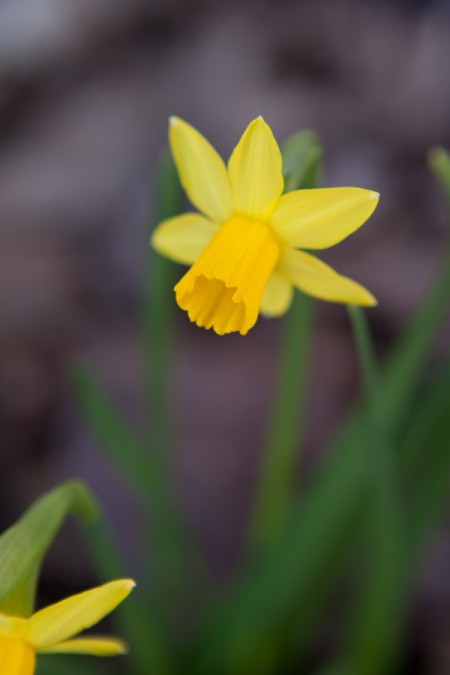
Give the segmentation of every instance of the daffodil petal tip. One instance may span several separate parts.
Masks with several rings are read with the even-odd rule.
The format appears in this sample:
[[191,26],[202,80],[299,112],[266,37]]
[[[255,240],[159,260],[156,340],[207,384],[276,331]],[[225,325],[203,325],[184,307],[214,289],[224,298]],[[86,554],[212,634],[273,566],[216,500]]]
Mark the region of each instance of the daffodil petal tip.
[[376,192],[372,192],[369,197],[371,200],[375,200],[378,201],[380,197],[380,193]]
[[235,213],[260,222],[267,222],[283,191],[284,183],[282,172],[282,156],[278,145],[268,124],[260,117],[256,118],[249,124],[232,153],[228,163],[228,172],[233,199]]
[[363,295],[359,301],[354,303],[349,303],[354,305],[367,308],[373,308],[379,305],[378,301],[373,294],[364,287],[360,287],[363,292]]
[[128,653],[128,646],[124,641],[113,637],[89,636],[72,639],[56,644],[44,649],[40,650],[40,653],[51,654],[82,654],[101,657],[116,656],[124,655]]
[[[114,585],[119,588],[121,587],[126,591],[131,592],[136,586],[136,582],[132,579],[122,579],[117,581],[109,582],[111,584],[111,588],[113,584]],[[106,586],[109,584],[105,584]]]

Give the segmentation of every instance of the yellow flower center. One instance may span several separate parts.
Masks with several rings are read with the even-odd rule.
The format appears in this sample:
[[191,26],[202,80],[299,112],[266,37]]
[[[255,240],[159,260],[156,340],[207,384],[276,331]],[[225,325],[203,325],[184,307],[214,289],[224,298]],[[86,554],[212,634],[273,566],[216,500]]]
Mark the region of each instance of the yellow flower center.
[[33,650],[28,644],[21,640],[10,638],[0,637],[0,673],[7,675],[33,675],[35,671],[35,654]]
[[244,336],[257,320],[263,291],[274,269],[280,254],[280,244],[267,223],[236,216],[224,223],[199,258],[175,287],[176,297],[179,306],[188,312],[189,318],[199,326],[207,329],[213,328],[218,335],[238,331]]

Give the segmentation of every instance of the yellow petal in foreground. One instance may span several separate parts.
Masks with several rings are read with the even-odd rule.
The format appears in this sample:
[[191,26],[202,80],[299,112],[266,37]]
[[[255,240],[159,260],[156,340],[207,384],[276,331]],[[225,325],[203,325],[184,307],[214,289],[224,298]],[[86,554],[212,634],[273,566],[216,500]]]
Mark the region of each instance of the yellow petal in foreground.
[[121,603],[134,587],[135,583],[130,580],[118,580],[70,597],[46,608],[36,613],[29,619],[26,637],[27,642],[39,651],[64,641],[96,623],[113,610],[117,605]]
[[293,297],[293,286],[287,279],[275,271],[270,278],[265,289],[262,297],[260,310],[261,314],[268,318],[280,316],[287,312],[291,304]]
[[379,193],[359,188],[324,188],[322,189],[304,189],[285,194],[280,199],[275,208],[270,221],[275,231],[281,239],[292,246],[297,247],[315,249],[323,249],[337,244],[363,225],[373,212],[379,200]]
[[365,306],[375,306],[377,302],[373,295],[361,285],[346,277],[340,275],[327,265],[313,256],[301,251],[290,249],[285,249],[279,262],[279,271],[299,289],[308,294],[323,300]]
[[19,640],[0,637],[0,673],[3,675],[32,675],[35,671],[35,654],[32,648],[23,641]]
[[282,174],[282,159],[280,150],[270,128],[261,116],[250,123],[232,154],[228,164],[228,168],[233,196],[235,212],[248,217],[263,220],[269,217],[275,204],[283,192],[284,182]]
[[189,124],[177,117],[171,117],[169,121],[169,142],[181,182],[192,204],[214,221],[220,223],[231,217],[232,213],[232,200],[228,175],[226,167],[223,161],[216,151],[203,136]]
[[157,227],[153,233],[151,242],[156,251],[172,260],[184,264],[193,264],[203,251],[213,236],[217,233],[219,226],[214,223],[210,220],[196,213],[186,213],[164,221]]
[[264,223],[235,216],[224,224],[208,245],[200,257],[175,287],[176,297],[179,306],[187,312],[191,321],[202,327],[212,328],[220,335],[238,331],[244,336],[257,320],[262,296],[267,283],[277,263],[280,253],[280,246],[269,227]]
[[53,645],[40,651],[44,653],[50,654],[54,653],[81,654],[105,657],[126,654],[128,650],[126,644],[121,640],[113,638],[93,637],[87,637],[83,638],[77,638]]

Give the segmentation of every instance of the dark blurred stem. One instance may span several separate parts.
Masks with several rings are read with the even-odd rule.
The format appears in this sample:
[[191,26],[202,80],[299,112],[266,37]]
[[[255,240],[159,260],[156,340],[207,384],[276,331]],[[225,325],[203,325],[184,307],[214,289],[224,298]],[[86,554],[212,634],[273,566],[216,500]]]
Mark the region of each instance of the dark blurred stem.
[[313,315],[313,300],[302,294],[296,292],[293,304],[286,319],[280,354],[279,376],[274,404],[262,459],[261,473],[258,485],[250,534],[251,542],[256,549],[270,544],[278,534],[290,507],[295,483],[296,464],[298,460],[304,421],[305,396],[307,383]]
[[[165,567],[161,572],[168,585],[163,591],[169,606],[175,597],[179,597],[184,579],[188,573],[187,560],[186,536],[173,491],[172,478],[173,415],[170,395],[171,387],[170,379],[172,368],[175,300],[173,290],[175,274],[175,264],[150,249],[148,265],[145,282],[142,312],[142,327],[144,362],[146,430],[145,446],[147,455],[151,456],[150,464],[157,472],[156,478],[162,498],[160,502],[166,510],[164,539],[157,542],[158,547],[164,546],[165,551],[157,551]],[[183,203],[183,194],[174,164],[169,154],[165,152],[160,161],[155,190],[155,207],[154,220],[156,224],[179,213]],[[155,518],[159,521],[160,515],[155,513]]]
[[362,310],[351,305],[348,309],[359,357],[366,399],[367,446],[361,448],[361,452],[367,452],[367,460],[372,469],[373,480],[367,519],[368,529],[367,541],[372,545],[366,556],[368,571],[358,605],[351,639],[352,647],[349,656],[350,665],[348,672],[369,675],[384,675],[389,672],[395,663],[399,648],[404,612],[407,569],[406,560],[405,524],[400,496],[399,478],[393,449],[387,424],[387,416],[384,409],[384,397],[367,320]]
[[[170,384],[173,327],[175,303],[173,289],[175,274],[175,267],[173,263],[150,249],[144,289],[142,313],[142,327],[144,344],[146,415],[148,444],[152,452],[158,452],[165,463],[170,455],[172,439]],[[183,198],[175,167],[169,155],[165,153],[161,158],[155,192],[155,209],[154,220],[156,224],[167,218],[174,216],[181,211]]]

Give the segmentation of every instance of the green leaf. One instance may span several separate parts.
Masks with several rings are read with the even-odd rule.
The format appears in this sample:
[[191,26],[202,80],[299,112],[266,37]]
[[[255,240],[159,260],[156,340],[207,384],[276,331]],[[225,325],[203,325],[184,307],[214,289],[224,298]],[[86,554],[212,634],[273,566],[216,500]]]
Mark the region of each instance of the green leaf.
[[[411,529],[410,536],[411,554],[414,560],[426,549],[426,545],[435,531],[450,503],[449,495],[450,491],[450,420],[447,407],[446,413],[437,421],[442,431],[429,454],[429,463],[424,472],[416,489],[416,498],[411,507]],[[447,405],[450,405],[450,396],[447,396]]]
[[450,257],[446,257],[443,267],[430,293],[417,314],[412,320],[404,336],[393,349],[389,357],[385,368],[387,405],[392,426],[394,438],[404,426],[405,420],[408,416],[422,378],[426,363],[429,358],[432,345],[441,324],[448,311],[450,300]]
[[[391,417],[396,420],[397,431],[401,426],[410,409],[418,387],[429,352],[431,344],[443,318],[448,310],[450,295],[450,251],[447,244],[447,254],[441,271],[428,298],[423,304],[421,309],[413,319],[405,336],[393,350],[386,369],[388,377],[386,393],[388,397],[388,406],[391,411]],[[430,166],[440,184],[443,194],[447,201],[449,219],[450,221],[450,154],[440,146],[430,150],[429,157]]]
[[128,481],[134,493],[138,495],[148,515],[151,514],[154,528],[157,555],[161,561],[161,567],[166,575],[173,578],[181,574],[182,560],[177,556],[178,540],[181,535],[173,505],[168,496],[165,483],[161,478],[162,470],[159,454],[145,451],[131,429],[92,372],[87,368],[80,366],[72,370],[74,390],[78,402],[93,432]]
[[[172,675],[176,670],[174,664],[176,651],[168,642],[166,628],[155,614],[149,595],[139,584],[140,591],[132,596],[127,602],[120,605],[115,611],[112,619],[118,630],[119,635],[124,638],[130,647],[128,658],[132,672],[136,675],[146,675],[154,672],[160,675]],[[84,531],[92,554],[102,579],[107,580],[126,576],[119,551],[108,529],[103,522],[85,525]]]
[[450,361],[440,371],[423,391],[416,405],[415,414],[411,419],[407,432],[400,449],[400,457],[409,483],[408,500],[408,510],[410,514],[410,529],[409,536],[412,559],[417,560],[434,532],[445,508],[450,503],[450,414]]
[[35,590],[39,569],[44,557],[64,519],[69,513],[73,513],[82,519],[89,520],[97,517],[97,507],[91,494],[82,483],[74,481],[62,485],[50,491],[36,501],[16,523],[0,536],[0,610],[6,613],[10,612],[23,616],[30,616],[34,606]]
[[317,187],[321,180],[323,149],[316,134],[310,131],[306,130],[297,133],[290,137],[282,147],[283,165],[283,173],[285,184],[284,192],[289,192],[297,189],[312,188]]
[[440,366],[437,372],[431,376],[418,395],[414,408],[414,414],[410,416],[407,426],[400,443],[399,453],[402,469],[410,491],[415,490],[415,486],[423,481],[423,473],[431,463],[434,467],[433,451],[439,444],[440,438],[446,433],[450,419],[448,412],[450,408],[450,363],[447,362]]
[[[398,455],[401,462],[401,471],[408,488],[405,510],[408,515],[408,521],[405,526],[404,540],[406,544],[401,580],[396,586],[392,593],[393,610],[389,615],[385,628],[392,633],[385,642],[384,649],[388,646],[392,638],[398,637],[404,627],[405,598],[412,596],[414,589],[414,575],[421,563],[424,554],[428,549],[428,545],[449,505],[450,469],[450,417],[448,413],[450,406],[450,364],[449,362],[424,390],[417,402]],[[340,663],[340,672],[344,675],[353,675],[355,671],[354,665]],[[398,613],[399,607],[402,613],[396,627],[389,624]]]
[[[96,376],[88,366],[78,364],[72,368],[72,384],[76,399],[89,424],[92,431],[103,447],[109,454],[128,480],[133,488],[147,503],[154,500],[155,495],[159,495],[158,469],[152,455],[145,455],[141,443],[134,433],[116,405],[112,402],[108,394]],[[160,498],[156,497],[156,505]]]
[[350,664],[347,672],[379,674],[389,672],[398,657],[406,612],[406,594],[405,573],[408,568],[406,540],[406,520],[403,508],[399,471],[392,441],[388,427],[384,393],[379,374],[367,321],[362,309],[353,306],[348,308],[357,347],[364,384],[367,410],[367,430],[365,452],[371,475],[371,489],[369,493],[369,502],[364,521],[366,531],[364,556],[366,573],[358,596],[355,616],[352,622],[349,652],[343,659]]
[[[301,608],[305,610],[297,619],[300,630],[307,630],[313,606],[310,600],[311,588],[319,589],[325,574],[333,573],[334,562],[343,546],[348,544],[348,536],[352,531],[358,514],[355,510],[355,492],[341,490],[341,486],[347,482],[348,476],[343,474],[341,466],[335,465],[340,478],[332,485],[329,480],[317,482],[307,495],[296,499],[282,536],[272,550],[250,562],[232,587],[227,589],[217,607],[207,618],[203,640],[203,647],[197,672],[205,675],[213,670],[215,663],[222,663],[224,672],[228,672],[236,657],[236,653],[244,654],[248,648],[254,649],[265,642],[273,632],[278,632],[286,620]],[[364,497],[365,487],[362,482],[354,486],[357,490],[357,498]],[[337,509],[337,495],[341,498]]]

